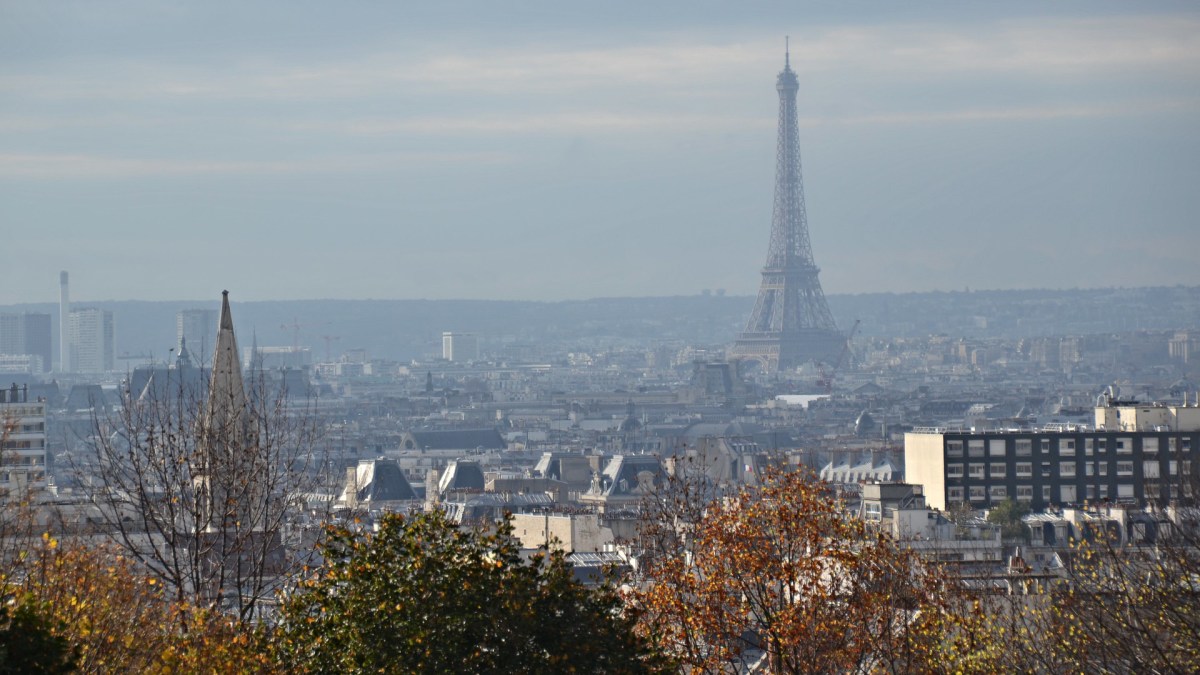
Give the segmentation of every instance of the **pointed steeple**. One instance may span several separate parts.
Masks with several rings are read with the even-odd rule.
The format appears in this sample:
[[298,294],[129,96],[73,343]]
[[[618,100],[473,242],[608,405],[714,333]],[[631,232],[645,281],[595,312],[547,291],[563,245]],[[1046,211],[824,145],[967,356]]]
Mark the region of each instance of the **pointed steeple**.
[[255,330],[252,334],[252,344],[250,350],[250,356],[248,360],[248,370],[252,378],[256,376],[261,376],[263,368],[263,359],[257,343],[257,334]]
[[212,359],[212,369],[209,392],[207,417],[206,421],[210,431],[223,435],[227,434],[235,430],[246,408],[246,399],[240,360],[234,330],[227,291],[223,291],[223,295],[218,334]]
[[190,352],[186,345],[186,336],[181,336],[175,364],[176,369],[181,370],[188,368],[195,366],[194,365]]

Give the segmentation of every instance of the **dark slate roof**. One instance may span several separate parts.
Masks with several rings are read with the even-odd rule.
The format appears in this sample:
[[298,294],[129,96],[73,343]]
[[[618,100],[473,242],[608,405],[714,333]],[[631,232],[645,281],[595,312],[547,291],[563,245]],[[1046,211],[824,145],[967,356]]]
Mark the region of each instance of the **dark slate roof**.
[[413,489],[405,477],[398,464],[393,460],[387,460],[378,459],[360,461],[359,473],[361,477],[364,472],[364,464],[370,464],[365,483],[360,485],[357,496],[358,501],[372,501],[415,500],[416,496]]
[[79,410],[105,407],[109,404],[101,386],[97,384],[77,384],[72,386],[67,398],[66,407],[71,410]]
[[616,455],[609,462],[599,477],[600,484],[593,486],[589,493],[597,493],[609,496],[631,496],[648,494],[662,483],[664,475],[659,457],[651,455]]
[[485,486],[485,479],[481,468],[476,461],[456,460],[450,462],[439,482],[439,491],[443,493],[449,490],[464,490],[483,491]]
[[418,448],[426,450],[461,449],[504,449],[506,445],[504,439],[495,428],[485,429],[411,431],[411,435]]

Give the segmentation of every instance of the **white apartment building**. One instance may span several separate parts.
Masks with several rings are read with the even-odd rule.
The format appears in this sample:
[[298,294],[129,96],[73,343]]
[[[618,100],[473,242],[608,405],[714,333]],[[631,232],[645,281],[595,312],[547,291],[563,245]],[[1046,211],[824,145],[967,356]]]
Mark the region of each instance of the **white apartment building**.
[[74,371],[82,373],[95,373],[110,372],[116,370],[115,321],[112,311],[94,308],[83,308],[70,311],[68,334],[70,362]]
[[451,332],[447,331],[442,333],[442,359],[453,362],[463,362],[479,360],[479,353],[478,337],[474,334]]
[[7,389],[0,389],[0,495],[10,495],[43,488],[46,484],[46,454],[45,403],[37,400],[29,401],[27,389],[19,389],[15,384]]

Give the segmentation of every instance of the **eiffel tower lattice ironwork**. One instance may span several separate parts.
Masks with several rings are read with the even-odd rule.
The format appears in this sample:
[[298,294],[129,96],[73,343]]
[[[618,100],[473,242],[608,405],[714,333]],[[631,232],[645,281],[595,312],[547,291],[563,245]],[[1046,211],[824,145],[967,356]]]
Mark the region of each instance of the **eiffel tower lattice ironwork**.
[[767,373],[794,367],[809,361],[833,361],[845,343],[845,336],[839,332],[821,287],[810,243],[801,170],[796,99],[799,87],[797,75],[790,67],[790,54],[785,52],[785,68],[778,74],[776,87],[779,97],[777,168],[771,236],[766,264],[762,270],[762,282],[755,306],[744,332],[739,335],[732,350],[732,357],[747,361],[758,361]]

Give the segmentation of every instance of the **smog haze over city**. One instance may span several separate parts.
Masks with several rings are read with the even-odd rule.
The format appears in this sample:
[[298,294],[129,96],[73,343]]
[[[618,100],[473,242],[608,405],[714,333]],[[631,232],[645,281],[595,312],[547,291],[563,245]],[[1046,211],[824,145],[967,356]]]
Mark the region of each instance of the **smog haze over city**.
[[1184,2],[825,3],[372,3],[349,7],[327,3],[7,2],[0,4],[0,213],[7,255],[0,278],[0,304],[54,301],[58,270],[70,270],[76,299],[209,300],[230,287],[238,300],[326,298],[456,298],[546,300],[695,294],[710,288],[745,297],[757,291],[770,229],[778,104],[773,80],[783,65],[785,34],[799,82],[798,112],[811,237],[824,288],[830,294],[978,289],[1127,287],[1200,283],[1194,257],[1200,243],[1200,9]]

